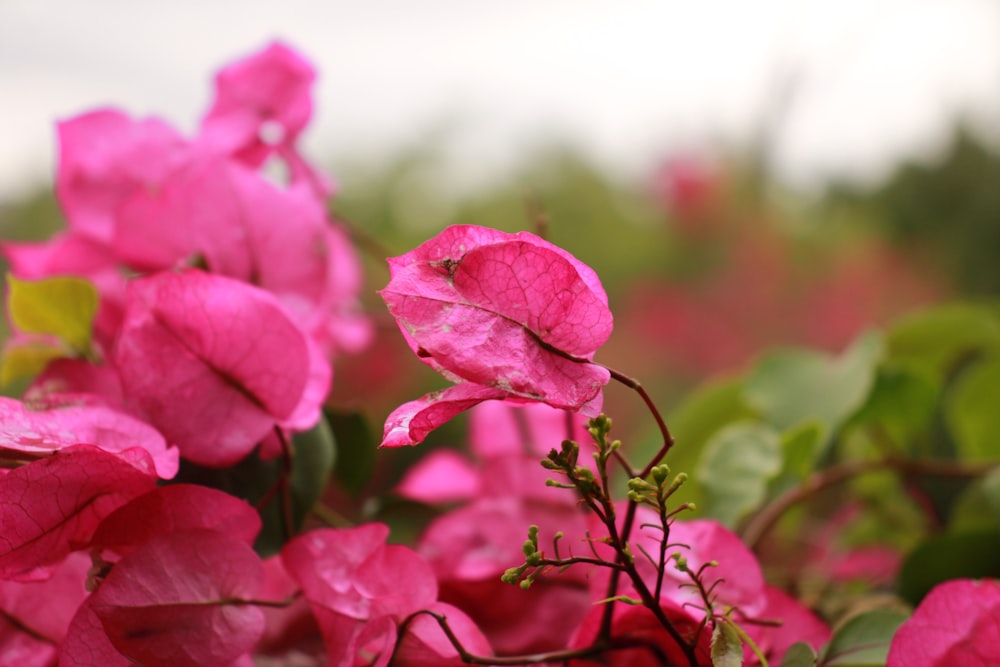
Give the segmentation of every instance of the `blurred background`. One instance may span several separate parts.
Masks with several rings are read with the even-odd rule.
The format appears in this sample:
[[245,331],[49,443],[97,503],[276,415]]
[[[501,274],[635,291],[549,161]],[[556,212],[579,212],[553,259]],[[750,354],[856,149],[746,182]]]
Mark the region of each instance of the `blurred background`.
[[[51,191],[55,146],[54,122],[97,107],[112,105],[136,116],[159,115],[190,134],[210,99],[213,72],[279,38],[311,58],[319,72],[315,115],[304,141],[305,152],[332,173],[339,187],[331,206],[355,231],[367,258],[369,301],[381,334],[367,354],[340,363],[332,402],[345,414],[365,414],[377,431],[387,411],[441,381],[411,358],[374,292],[388,280],[383,256],[404,252],[450,223],[540,231],[596,269],[608,288],[617,331],[598,359],[639,377],[665,406],[699,380],[742,369],[761,349],[780,344],[803,344],[839,351],[860,331],[914,307],[955,295],[992,296],[1000,290],[1000,5],[991,0],[683,1],[481,0],[258,1],[162,2],[0,0],[0,132],[0,226],[6,239],[44,238],[63,224]],[[627,421],[636,401],[611,394],[609,410]]]

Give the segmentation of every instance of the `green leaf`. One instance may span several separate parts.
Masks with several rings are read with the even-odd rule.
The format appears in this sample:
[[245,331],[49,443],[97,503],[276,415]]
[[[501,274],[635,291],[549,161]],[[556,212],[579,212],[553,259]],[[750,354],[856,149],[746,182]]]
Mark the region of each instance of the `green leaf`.
[[26,340],[12,339],[4,346],[2,360],[0,360],[0,385],[6,387],[16,381],[34,377],[41,373],[52,360],[65,356],[65,350],[59,345],[44,340],[30,339]]
[[1000,531],[1000,467],[997,467],[975,482],[969,485],[953,505],[948,520],[948,531],[953,534],[975,532]]
[[917,312],[904,318],[894,325],[887,335],[888,357],[922,367],[936,376],[945,376],[963,358],[977,351],[1000,348],[1000,317],[994,309],[979,305],[954,303]]
[[850,619],[837,630],[829,643],[822,653],[820,664],[824,667],[872,667],[884,665],[892,638],[899,626],[907,619],[907,615],[899,611],[879,609],[863,613]]
[[936,414],[940,393],[941,381],[919,366],[910,366],[889,362],[878,367],[874,386],[865,405],[852,417],[852,423],[875,425],[881,427],[894,443],[905,444],[927,432]]
[[987,531],[940,535],[930,538],[909,554],[901,567],[897,583],[899,595],[913,605],[917,605],[934,586],[944,581],[959,578],[980,578],[987,577],[1000,578],[1000,559],[996,558],[1000,550],[1000,531],[991,530]]
[[790,647],[786,652],[781,663],[780,667],[816,667],[817,663],[817,657],[810,645],[804,642],[797,642]]
[[720,620],[715,626],[711,640],[711,655],[713,667],[742,667],[743,649],[743,644],[738,632],[726,620]]
[[310,430],[295,434],[292,441],[293,455],[292,473],[290,478],[293,502],[293,514],[296,530],[300,527],[306,517],[323,494],[330,480],[337,454],[336,442],[332,430],[323,417],[318,424]]
[[340,445],[334,475],[339,483],[347,492],[355,495],[361,492],[370,479],[375,467],[378,442],[374,438],[367,422],[360,412],[340,412],[327,410],[326,416],[336,440]]
[[782,449],[778,434],[768,426],[751,422],[742,422],[727,426],[710,439],[694,475],[704,488],[706,513],[729,527],[733,527],[744,517],[756,509],[765,499],[769,481],[782,470]]
[[946,401],[945,408],[946,420],[955,439],[959,454],[964,460],[1000,460],[1000,448],[996,437],[1000,430],[1000,412],[997,408],[997,397],[1000,393],[1000,357],[991,357],[974,364],[960,375]]
[[[674,472],[689,472],[696,469],[706,444],[715,432],[729,423],[753,417],[743,400],[742,378],[726,378],[708,382],[700,386],[666,417],[676,443],[666,459]],[[703,490],[700,483],[693,477],[671,497],[671,504],[675,506],[688,501],[699,506],[698,514],[702,514],[704,499]],[[662,443],[658,432],[644,440],[643,446],[637,449],[636,460],[649,460]],[[686,518],[693,513],[685,513]]]
[[780,350],[767,355],[758,362],[747,379],[745,396],[748,403],[778,430],[786,430],[808,420],[821,421],[831,433],[848,417],[865,402],[874,384],[876,366],[882,355],[882,340],[875,332],[869,332],[858,337],[842,355],[834,357],[808,350],[792,349]]
[[98,292],[91,282],[81,278],[65,276],[47,278],[35,281],[21,281],[8,273],[8,308],[13,326],[22,332],[30,334],[45,334],[54,336],[65,342],[71,350],[80,355],[87,355],[90,351],[93,322],[98,306]]
[[1000,527],[1000,467],[997,467],[981,479],[980,484],[982,490],[986,498],[988,506],[999,529]]
[[826,429],[821,422],[812,421],[802,423],[782,433],[780,443],[783,462],[781,472],[772,480],[768,494],[772,496],[784,491],[790,486],[801,482],[815,470]]

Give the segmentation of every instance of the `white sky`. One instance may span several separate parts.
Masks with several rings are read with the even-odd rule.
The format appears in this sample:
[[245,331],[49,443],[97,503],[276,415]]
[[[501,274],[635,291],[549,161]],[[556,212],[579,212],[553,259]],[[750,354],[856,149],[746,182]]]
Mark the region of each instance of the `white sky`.
[[308,55],[318,67],[317,113],[306,139],[307,153],[325,159],[389,155],[444,125],[450,127],[453,174],[461,179],[495,173],[540,140],[569,140],[604,165],[638,176],[671,149],[697,146],[706,141],[743,142],[758,126],[785,82],[795,81],[795,95],[777,146],[778,166],[785,177],[804,185],[828,173],[875,176],[900,157],[927,154],[941,139],[960,109],[992,129],[1000,128],[1000,2],[991,0],[559,0],[199,0],[0,0],[0,201],[38,183],[50,182],[54,151],[53,122],[101,105],[114,105],[136,115],[158,114],[190,133],[209,101],[211,76],[218,67],[279,37]]

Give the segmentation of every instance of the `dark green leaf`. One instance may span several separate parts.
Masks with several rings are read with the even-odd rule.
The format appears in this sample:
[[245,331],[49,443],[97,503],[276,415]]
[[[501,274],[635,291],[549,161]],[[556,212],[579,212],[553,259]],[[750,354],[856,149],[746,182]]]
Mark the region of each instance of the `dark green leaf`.
[[1000,412],[997,408],[997,398],[1000,394],[1000,358],[990,357],[972,365],[960,375],[946,402],[946,417],[961,457],[966,460],[1000,460],[1000,441],[996,438],[1000,430]]
[[837,630],[830,642],[822,653],[820,663],[824,667],[872,667],[884,665],[892,638],[898,628],[906,619],[907,615],[899,611],[887,610],[874,610],[857,615],[846,622]]
[[336,480],[348,492],[355,495],[361,492],[370,479],[374,471],[378,442],[376,442],[367,422],[360,412],[343,412],[327,411],[326,416],[339,447],[337,464],[334,472]]
[[1000,577],[1000,531],[984,531],[936,536],[926,541],[909,555],[901,567],[897,585],[899,594],[912,605],[917,605],[934,586],[946,580],[960,578]]

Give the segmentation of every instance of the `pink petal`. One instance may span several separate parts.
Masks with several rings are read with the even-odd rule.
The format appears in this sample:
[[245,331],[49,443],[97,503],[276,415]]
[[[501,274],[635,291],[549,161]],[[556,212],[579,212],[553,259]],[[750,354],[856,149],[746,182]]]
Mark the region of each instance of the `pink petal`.
[[[670,548],[667,553],[679,552],[687,559],[689,568],[696,571],[705,563],[714,560],[718,562],[717,566],[706,569],[703,581],[707,587],[719,580],[723,581],[714,589],[718,601],[726,605],[738,607],[747,617],[754,618],[763,615],[765,582],[759,563],[754,555],[735,534],[714,520],[700,519],[688,521],[677,521],[671,525],[670,540],[672,544],[684,544],[690,548]],[[697,605],[701,602],[700,597],[689,587],[680,587],[691,580],[668,564],[666,571],[667,582],[674,581],[674,585],[665,585],[663,594],[680,603],[690,602]],[[657,530],[643,528],[641,531],[648,541],[645,547],[649,553],[657,553],[651,548],[653,543],[658,543],[661,533]],[[640,522],[637,516],[637,523],[652,523],[658,526],[658,520],[646,517]]]
[[310,604],[322,632],[332,665],[352,666],[359,651],[379,655],[376,665],[388,664],[389,651],[395,642],[397,624],[406,616],[435,602],[437,591],[437,583],[429,566],[421,557],[407,547],[384,544],[389,529],[382,524],[365,524],[354,528],[317,530],[298,537],[286,544],[282,551],[282,560],[288,572],[298,583]]
[[101,405],[58,407],[46,410],[28,410],[21,402],[14,399],[0,397],[0,450],[4,449],[36,454],[52,452],[77,444],[89,444],[109,453],[119,453],[139,446],[151,455],[158,476],[167,480],[177,474],[179,462],[177,448],[168,448],[161,434],[144,422]]
[[388,531],[383,524],[366,524],[355,528],[316,530],[291,540],[282,550],[282,559],[289,574],[297,581],[312,604],[359,619],[375,618],[380,615],[403,616],[436,600],[437,584],[429,565],[416,553],[406,547],[384,544]]
[[194,484],[175,484],[152,490],[114,511],[104,519],[93,536],[92,546],[96,548],[111,549],[121,556],[127,555],[157,535],[183,530],[198,529],[211,529],[252,546],[261,527],[261,520],[256,510],[245,501],[218,490]]
[[125,392],[171,442],[177,443],[183,456],[201,465],[228,466],[244,457],[278,422],[290,418],[298,408],[309,381],[311,358],[306,338],[271,295],[240,282],[194,270],[177,273],[162,273],[131,283],[124,326],[114,353]]
[[[393,663],[403,667],[459,667],[465,664],[436,620],[426,615],[419,615],[411,622],[401,640]],[[488,656],[493,653],[490,643],[473,621],[461,610],[451,605],[439,602],[432,605],[429,610],[445,617],[450,628],[460,643],[466,650],[475,655]]]
[[124,399],[118,374],[113,368],[106,366],[99,366],[81,359],[61,358],[51,361],[25,391],[24,400],[27,404],[49,407],[76,405],[103,405],[109,408],[124,410]]
[[[91,563],[90,558],[81,553],[72,553],[54,569],[51,577],[43,581],[22,582],[14,581],[0,581],[0,616],[16,621],[16,629],[11,631],[47,641],[53,649],[65,638],[72,618],[87,595],[84,586]],[[3,650],[4,642],[0,639],[0,655],[8,656]],[[10,637],[9,633],[0,630],[0,637]]]
[[501,581],[498,576],[476,581],[441,581],[440,599],[462,609],[486,636],[497,653],[503,655],[533,653],[565,648],[573,634],[593,605],[588,593],[576,578],[559,576],[541,577],[526,591]]
[[243,601],[257,599],[264,573],[260,559],[245,542],[211,530],[197,529],[158,535],[115,564],[88,604],[100,620],[111,642],[119,652],[143,664],[223,665],[234,661],[253,647],[261,636],[264,626],[263,614],[259,608]]
[[[513,404],[509,402],[487,402],[472,408],[469,418],[470,442],[472,449],[481,457],[491,457],[513,455],[536,455],[540,458],[547,456],[550,450],[558,447],[563,440],[572,439],[583,445],[592,440],[586,430],[585,419],[575,415],[571,416],[565,411],[540,403]],[[572,427],[567,433],[567,419],[571,419]]]
[[47,576],[57,564],[73,550],[86,547],[99,523],[115,509],[151,489],[156,484],[152,461],[145,450],[136,447],[113,455],[88,444],[69,447],[12,470],[0,478],[0,579],[32,580]]
[[120,205],[139,188],[156,186],[182,157],[186,149],[186,143],[171,127],[156,119],[136,121],[115,110],[105,109],[82,115],[59,124],[60,155],[56,191],[71,228],[100,241],[110,241],[114,218]]
[[[661,667],[665,665],[690,665],[689,661],[680,646],[667,632],[650,610],[642,606],[632,606],[616,602],[612,622],[612,636],[658,646],[667,662],[660,661],[657,655],[646,649],[630,649],[608,652],[603,660],[592,659],[567,661],[573,667],[587,667],[612,664],[616,667]],[[711,628],[702,628],[699,620],[678,604],[669,600],[663,600],[661,606],[663,612],[686,641],[697,640],[695,653],[699,667],[710,667],[713,663],[710,653]],[[604,612],[604,605],[595,605],[591,610],[571,641],[570,646],[576,648],[585,647],[592,643],[598,632]]]
[[587,361],[612,332],[612,318],[603,289],[593,281],[593,272],[562,250],[526,232],[513,235],[471,226],[453,226],[409,253],[390,260],[391,282],[381,293],[414,352],[428,364],[446,374],[559,407],[577,410],[596,397],[610,376],[605,369],[583,362],[570,361],[565,354]]
[[397,408],[387,417],[381,447],[397,447],[417,444],[423,441],[429,433],[459,414],[484,401],[504,399],[508,394],[500,390],[466,382],[446,389],[428,394],[421,398],[404,404]]
[[267,654],[277,653],[283,650],[301,650],[305,648],[304,644],[319,636],[319,631],[306,599],[299,594],[299,587],[285,570],[279,554],[263,560],[265,575],[260,594],[262,599],[273,600],[294,600],[286,607],[262,607],[266,622],[264,634],[256,650]]
[[252,165],[257,166],[266,158],[273,146],[292,143],[308,122],[312,111],[311,87],[315,78],[315,69],[301,56],[280,42],[275,42],[260,52],[226,67],[216,75],[216,98],[203,122],[201,131],[203,139],[224,150],[235,153]]
[[[780,665],[785,653],[794,644],[801,641],[807,642],[816,652],[831,638],[831,629],[798,600],[774,586],[766,585],[764,591],[766,606],[759,616],[760,620],[777,621],[781,623],[778,627],[750,624],[744,624],[743,627],[759,646],[766,649],[768,663]],[[753,654],[748,649],[745,656],[747,660],[754,661]]]
[[921,602],[912,616],[897,631],[892,641],[887,660],[887,667],[902,667],[912,665],[927,667],[941,667],[962,665],[962,667],[989,667],[1000,663],[1000,582],[988,579],[978,581],[963,579],[944,582],[936,586]]
[[445,503],[471,499],[477,495],[480,490],[480,482],[478,472],[465,457],[452,450],[440,449],[431,452],[406,471],[402,480],[395,490],[396,493],[406,498],[430,504]]
[[90,605],[90,598],[80,607],[71,622],[66,640],[59,648],[59,667],[133,667],[135,663],[121,654],[113,645],[105,632],[103,624]]

